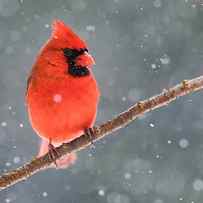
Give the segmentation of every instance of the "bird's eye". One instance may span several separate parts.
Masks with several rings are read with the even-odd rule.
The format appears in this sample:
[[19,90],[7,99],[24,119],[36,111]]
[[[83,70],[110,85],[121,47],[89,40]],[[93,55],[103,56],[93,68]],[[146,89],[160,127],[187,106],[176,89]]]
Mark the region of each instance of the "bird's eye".
[[78,55],[78,51],[74,49],[64,48],[66,49],[63,49],[64,56],[70,58],[68,59],[72,59],[72,60],[76,58]]
[[69,60],[73,60],[77,58],[78,56],[82,55],[85,51],[88,52],[88,50],[86,48],[77,50],[77,49],[64,48],[63,51],[65,57],[68,57]]
[[88,52],[88,49],[86,48],[82,48],[81,50],[80,48],[80,53],[83,54],[84,52]]

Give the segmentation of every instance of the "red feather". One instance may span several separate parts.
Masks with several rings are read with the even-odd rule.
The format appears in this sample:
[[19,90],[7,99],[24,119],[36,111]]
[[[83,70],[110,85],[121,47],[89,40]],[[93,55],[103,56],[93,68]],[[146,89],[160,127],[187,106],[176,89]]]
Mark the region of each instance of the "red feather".
[[30,121],[33,128],[41,138],[52,142],[55,146],[64,142],[68,142],[83,134],[85,129],[92,127],[95,121],[100,93],[96,81],[90,68],[94,62],[93,58],[85,51],[74,59],[74,67],[78,67],[78,69],[83,66],[87,68],[90,74],[80,77],[73,76],[69,72],[71,58],[64,57],[63,48],[79,51],[82,49],[87,49],[86,43],[67,26],[61,20],[55,20],[53,23],[53,29],[51,37],[41,50],[34,64],[29,78],[26,99]]

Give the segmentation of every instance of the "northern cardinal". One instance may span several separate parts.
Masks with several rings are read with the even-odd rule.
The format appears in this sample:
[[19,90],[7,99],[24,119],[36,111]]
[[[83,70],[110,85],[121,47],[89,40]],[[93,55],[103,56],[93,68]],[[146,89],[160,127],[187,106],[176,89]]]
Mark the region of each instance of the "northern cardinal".
[[[52,32],[51,36],[42,48],[36,59],[27,83],[26,101],[27,105],[29,118],[32,126],[35,131],[43,140],[39,151],[38,156],[45,154],[49,150],[65,142],[69,142],[83,134],[85,132],[92,132],[89,131],[95,122],[100,93],[91,68],[95,64],[93,57],[88,52],[88,48],[86,42],[79,37],[70,27],[66,25],[60,20],[55,20],[52,25]],[[63,157],[56,163],[58,168],[63,168],[69,166],[76,158],[76,154],[70,154],[70,155]]]

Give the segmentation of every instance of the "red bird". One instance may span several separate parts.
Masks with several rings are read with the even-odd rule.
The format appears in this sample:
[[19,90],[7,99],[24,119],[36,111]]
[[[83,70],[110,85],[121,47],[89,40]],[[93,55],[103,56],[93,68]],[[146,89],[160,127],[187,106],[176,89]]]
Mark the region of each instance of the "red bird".
[[[78,137],[92,127],[95,122],[100,93],[91,68],[94,63],[94,59],[88,52],[87,44],[78,35],[74,33],[72,29],[59,20],[54,20],[52,27],[53,30],[50,38],[42,48],[34,64],[30,75],[28,79],[26,99],[29,117],[32,127],[43,140],[38,156],[41,156],[49,150],[65,142],[69,142]],[[62,158],[61,160],[57,161],[57,166],[62,168],[68,166],[75,160],[76,156],[73,154]]]

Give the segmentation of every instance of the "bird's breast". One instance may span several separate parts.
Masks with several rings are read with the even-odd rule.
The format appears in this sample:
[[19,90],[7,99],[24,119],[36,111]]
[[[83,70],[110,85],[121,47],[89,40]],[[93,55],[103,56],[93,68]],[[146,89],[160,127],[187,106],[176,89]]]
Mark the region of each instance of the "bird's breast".
[[[74,78],[69,76],[55,77],[50,78],[44,77],[33,77],[27,94],[28,112],[34,128],[40,134],[44,137],[53,137],[58,135],[62,137],[71,136],[75,133],[83,131],[86,128],[91,127],[94,121],[96,116],[97,106],[99,99],[99,92],[96,81],[92,75],[86,77],[80,78]],[[69,135],[67,135],[69,131]]]

